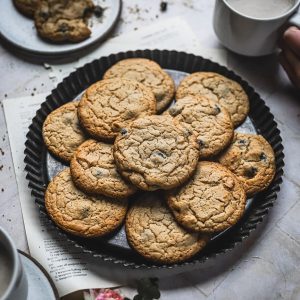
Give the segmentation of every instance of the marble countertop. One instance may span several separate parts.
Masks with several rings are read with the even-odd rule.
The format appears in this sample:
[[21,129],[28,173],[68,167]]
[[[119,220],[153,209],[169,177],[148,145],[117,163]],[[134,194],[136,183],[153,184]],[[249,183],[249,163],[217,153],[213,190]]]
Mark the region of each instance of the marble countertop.
[[[283,182],[276,203],[262,223],[258,227],[243,243],[236,246],[234,250],[204,264],[194,271],[175,275],[165,276],[159,280],[163,299],[275,299],[300,299],[300,273],[297,268],[300,262],[300,159],[299,155],[300,143],[300,92],[294,89],[274,56],[259,58],[246,58],[229,53],[229,67],[246,80],[258,91],[274,115],[283,139],[285,162]],[[173,16],[181,15],[193,29],[204,47],[221,47],[214,34],[212,26],[212,17],[214,1],[200,0],[169,0],[166,12],[160,12],[160,1],[132,0],[125,0],[120,21],[113,33],[114,36],[126,32],[136,30],[153,22],[158,19],[166,19]],[[0,108],[0,224],[10,233],[18,248],[24,251],[28,250],[13,167],[3,109]],[[43,65],[29,62],[0,46],[0,99],[22,96],[29,96],[36,93],[49,92],[53,87],[53,83]],[[133,291],[128,289],[129,295]]]

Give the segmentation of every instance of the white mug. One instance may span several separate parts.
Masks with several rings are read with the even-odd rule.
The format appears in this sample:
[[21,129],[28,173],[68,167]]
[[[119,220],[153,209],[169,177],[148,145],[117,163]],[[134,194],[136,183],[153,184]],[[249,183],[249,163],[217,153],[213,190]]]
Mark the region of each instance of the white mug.
[[297,13],[300,2],[300,0],[296,0],[292,7],[286,12],[276,17],[268,18],[256,18],[248,16],[239,12],[230,5],[227,0],[216,0],[215,4],[213,20],[214,31],[222,44],[227,48],[238,54],[249,56],[261,56],[270,54],[275,52],[280,34],[282,34],[281,30],[283,25],[288,24],[300,27],[300,15]]
[[4,229],[0,227],[0,273],[0,300],[26,300],[28,291],[28,284],[26,275],[23,268],[19,254],[12,240],[8,234]]

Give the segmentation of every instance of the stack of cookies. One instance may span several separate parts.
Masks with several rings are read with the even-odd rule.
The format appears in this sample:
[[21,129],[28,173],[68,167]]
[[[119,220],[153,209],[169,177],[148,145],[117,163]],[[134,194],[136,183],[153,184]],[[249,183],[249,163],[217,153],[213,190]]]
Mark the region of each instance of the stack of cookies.
[[[125,221],[126,234],[130,246],[145,258],[160,263],[174,263],[187,260],[204,248],[212,234],[225,230],[238,222],[245,209],[246,199],[267,188],[273,179],[275,172],[275,158],[272,148],[262,136],[235,132],[235,128],[246,119],[249,109],[249,101],[247,95],[239,84],[217,73],[199,72],[191,74],[183,79],[176,91],[172,78],[155,62],[147,59],[135,58],[120,61],[107,70],[102,80],[91,85],[84,93],[79,102],[70,102],[49,114],[43,125],[43,137],[48,150],[71,166],[56,175],[47,187],[45,198],[47,211],[55,223],[67,232],[83,237],[99,237],[115,231]],[[175,94],[176,102],[171,105]]]

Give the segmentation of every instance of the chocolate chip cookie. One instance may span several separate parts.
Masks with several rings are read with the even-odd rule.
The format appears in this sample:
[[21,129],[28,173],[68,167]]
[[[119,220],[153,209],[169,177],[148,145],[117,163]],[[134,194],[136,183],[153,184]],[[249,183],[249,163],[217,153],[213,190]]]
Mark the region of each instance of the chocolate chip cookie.
[[150,88],[153,92],[155,96],[157,103],[157,111],[161,112],[169,105],[173,98],[175,90],[175,87],[173,79],[155,62],[148,59],[142,58],[132,58],[120,61],[111,67],[107,70],[103,77],[104,79],[117,78],[123,78],[133,80],[140,82]]
[[155,115],[137,119],[127,126],[123,128],[117,137],[114,144],[114,156],[116,164],[121,174],[139,188],[145,190],[170,189],[179,186],[189,178],[196,167],[199,156],[199,147],[195,136],[191,131],[169,116],[159,115]]
[[224,108],[216,102],[203,96],[196,96],[188,95],[183,98],[178,100],[175,105],[170,108],[167,112],[176,120],[185,124],[190,127],[190,130],[196,134],[200,149],[200,159],[211,157],[217,154],[231,142],[233,135],[233,125],[229,114],[225,108]]
[[84,133],[80,127],[77,115],[78,102],[71,102],[64,105],[50,113],[47,117],[43,125],[43,138],[46,145],[49,151],[53,154],[66,162],[70,161],[72,157],[74,152],[81,143],[85,141],[86,138]]
[[166,193],[168,204],[172,211],[177,221],[185,227],[192,230],[207,233],[221,231],[235,224],[241,217],[245,209],[246,195],[242,185],[233,173],[223,166],[214,162],[203,161],[198,164],[195,174],[187,184],[179,188]]
[[87,89],[81,99],[78,109],[78,115],[82,125],[93,137],[100,138],[107,140],[113,140],[117,134],[118,128],[125,126],[132,121],[140,117],[155,114],[156,110],[156,101],[153,93],[150,89],[139,82],[125,79],[116,78],[114,79],[108,79],[96,82]]
[[93,11],[94,5],[91,0],[40,0],[35,13],[35,25],[39,34],[41,37],[54,42],[79,42],[87,38],[91,35],[91,32],[87,25],[87,20]]
[[13,0],[14,3],[18,10],[23,14],[31,18],[33,18],[35,12],[37,8],[39,0]]
[[198,95],[205,96],[210,99],[217,101],[221,105],[227,109],[231,116],[232,121],[235,127],[236,127],[244,121],[249,111],[249,100],[247,95],[243,89],[238,83],[223,76],[217,73],[209,72],[196,72],[184,78],[179,85],[176,94],[176,99],[180,99],[188,95]]
[[48,213],[53,221],[64,230],[75,235],[83,237],[99,237],[114,231],[124,220],[127,209],[127,201],[123,199],[121,200],[112,199],[104,196],[88,196],[76,188],[73,183],[71,178],[70,169],[67,168],[55,176],[48,186],[45,195],[45,203]]
[[237,133],[236,132],[233,141],[229,148],[226,149],[224,153],[222,153],[219,159],[220,163],[229,168],[238,178],[243,184],[247,194],[247,196],[252,196],[258,192],[266,189],[272,181],[274,177],[276,169],[274,152],[270,144],[260,135]]
[[118,198],[125,198],[133,194],[136,190],[136,188],[124,180],[117,171],[112,152],[112,145],[100,142],[90,139],[79,146],[74,155],[70,165],[72,178],[76,186],[82,190],[89,193],[102,194],[109,197]]
[[174,263],[183,261],[188,259],[205,247],[208,240],[208,236],[201,235],[198,233],[191,233],[179,226],[160,195],[156,193],[146,193],[141,195],[129,210],[126,219],[126,233],[129,244],[142,256],[150,260],[160,263]]

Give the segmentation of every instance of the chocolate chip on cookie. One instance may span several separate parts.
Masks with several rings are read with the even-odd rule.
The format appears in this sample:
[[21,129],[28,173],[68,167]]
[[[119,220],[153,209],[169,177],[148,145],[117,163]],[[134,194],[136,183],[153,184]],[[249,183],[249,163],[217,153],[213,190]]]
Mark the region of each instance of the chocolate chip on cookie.
[[236,82],[217,73],[209,72],[197,72],[191,74],[183,79],[180,83],[177,90],[176,95],[176,99],[180,99],[188,95],[199,95],[204,96],[217,102],[224,107],[225,107],[231,116],[232,121],[235,127],[236,127],[244,121],[249,111],[249,100],[247,95],[241,86]]
[[187,184],[177,189],[169,191],[165,194],[169,205],[178,223],[191,230],[202,232],[214,232],[221,231],[235,224],[241,217],[245,209],[246,195],[242,185],[233,173],[223,166],[218,163],[203,161],[198,164],[194,175]]
[[130,124],[125,128],[127,133],[125,135],[119,134],[116,139],[114,145],[114,157],[118,168],[122,175],[138,187],[145,190],[170,189],[180,185],[190,177],[196,167],[199,156],[199,146],[196,140],[196,136],[192,134],[188,128],[184,127],[178,122],[169,116],[157,115],[137,119]]
[[247,196],[252,196],[256,193],[265,189],[269,186],[273,179],[276,171],[275,160],[275,156],[271,145],[260,135],[237,133],[236,132],[232,143],[219,158],[220,163],[229,168],[238,178],[243,184],[247,194]]

